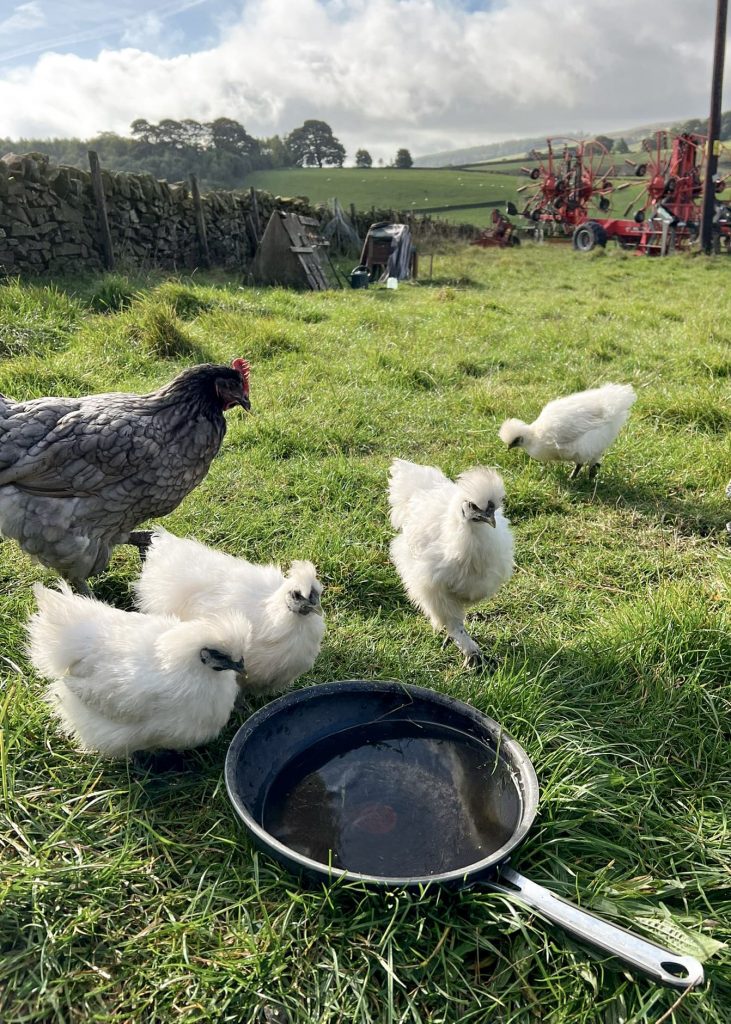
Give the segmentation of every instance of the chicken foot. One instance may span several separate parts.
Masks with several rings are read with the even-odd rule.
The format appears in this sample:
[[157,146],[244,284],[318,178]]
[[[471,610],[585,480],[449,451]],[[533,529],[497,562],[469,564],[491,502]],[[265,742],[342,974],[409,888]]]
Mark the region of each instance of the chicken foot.
[[464,667],[473,669],[477,671],[484,670],[494,667],[494,660],[482,653],[480,648],[464,627],[463,620],[446,627],[448,636],[456,645],[464,656]]
[[593,480],[596,476],[600,467],[601,463],[594,463],[589,467],[588,472],[588,479]]
[[67,581],[75,593],[81,596],[88,597],[94,597],[86,579],[67,577]]
[[128,543],[138,548],[141,561],[144,562],[149,547],[152,541],[153,533],[151,530],[134,530],[129,534]]
[[577,462],[569,475],[569,479],[572,480],[577,478],[579,474],[583,464]]

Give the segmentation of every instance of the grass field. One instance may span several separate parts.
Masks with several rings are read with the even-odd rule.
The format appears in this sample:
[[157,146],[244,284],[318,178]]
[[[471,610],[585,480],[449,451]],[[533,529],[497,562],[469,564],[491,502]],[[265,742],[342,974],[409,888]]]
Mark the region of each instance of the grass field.
[[[539,818],[513,862],[525,875],[617,922],[706,960],[707,982],[668,1014],[676,997],[486,889],[450,894],[307,889],[247,843],[230,810],[221,776],[226,747],[245,714],[237,713],[219,740],[189,755],[187,771],[156,777],[78,752],[54,730],[22,646],[33,581],[53,579],[9,542],[0,545],[0,703],[0,1018],[4,1024],[180,1024],[285,1020],[305,1024],[646,1024],[727,1024],[731,1018],[731,854],[730,629],[725,484],[730,475],[731,265],[724,258],[648,260],[613,250],[582,258],[567,249],[522,247],[515,251],[454,250],[436,258],[434,280],[387,290],[306,294],[247,289],[218,275],[171,282],[157,278],[0,287],[0,392],[18,397],[153,388],[195,359],[251,358],[253,416],[230,412],[228,437],[205,482],[165,522],[169,528],[257,560],[313,558],[324,582],[329,633],[315,670],[296,685],[346,678],[397,678],[454,695],[498,719],[527,748],[542,787]],[[457,472],[477,462],[501,467],[516,544],[517,573],[468,627],[501,664],[494,676],[472,676],[407,602],[388,558],[387,469],[396,454]],[[569,481],[567,467],[542,467],[499,443],[497,427],[508,414],[532,418],[548,398],[608,380],[633,382],[639,401],[594,484]],[[138,560],[124,547],[95,586],[97,596],[128,608]]]
[[277,195],[307,195],[314,203],[325,202],[336,196],[346,208],[353,202],[358,210],[367,210],[372,207],[417,212],[422,209],[450,204],[455,207],[468,203],[515,200],[515,188],[520,182],[511,175],[482,172],[475,174],[462,171],[442,169],[433,170],[421,169],[398,170],[374,167],[366,170],[352,168],[294,169],[256,172],[247,177],[246,184],[270,191]]
[[[306,195],[314,203],[326,202],[336,196],[346,208],[353,202],[358,210],[376,208],[418,212],[434,207],[451,207],[432,215],[440,219],[483,226],[491,224],[492,206],[481,208],[464,208],[464,204],[500,202],[502,210],[510,199],[522,210],[528,193],[518,194],[517,188],[528,184],[528,178],[519,175],[519,162],[507,170],[490,171],[488,166],[460,170],[436,169],[397,170],[386,168],[373,168],[366,170],[348,168],[298,169],[254,172],[245,183],[283,196]],[[639,189],[634,179],[624,179],[630,181],[630,187],[613,198],[610,216],[621,216]],[[593,215],[600,216],[598,210],[592,207]]]

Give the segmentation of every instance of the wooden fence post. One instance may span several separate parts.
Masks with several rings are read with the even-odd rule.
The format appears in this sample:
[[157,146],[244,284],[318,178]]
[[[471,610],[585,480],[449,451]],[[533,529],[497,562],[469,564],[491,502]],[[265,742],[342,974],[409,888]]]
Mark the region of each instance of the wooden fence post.
[[97,212],[97,217],[103,255],[103,262],[106,269],[110,271],[114,269],[114,250],[108,220],[105,197],[100,165],[97,153],[93,151],[88,151],[88,158],[91,172],[92,186]]
[[255,230],[255,240],[257,244],[260,242],[262,234],[260,217],[259,213],[257,196],[255,188],[251,185],[250,189],[252,220]]
[[199,244],[199,262],[205,268],[210,268],[210,258],[207,239],[204,212],[203,210],[197,177],[194,173],[190,173],[190,178],[191,192],[193,203],[196,226]]

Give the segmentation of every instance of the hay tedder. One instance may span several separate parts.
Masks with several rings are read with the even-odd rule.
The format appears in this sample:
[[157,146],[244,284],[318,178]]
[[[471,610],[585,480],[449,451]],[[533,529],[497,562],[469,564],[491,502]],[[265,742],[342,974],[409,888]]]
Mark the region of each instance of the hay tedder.
[[[530,180],[516,190],[526,198],[521,215],[531,222],[533,234],[571,237],[576,250],[587,252],[613,238],[620,244],[646,254],[664,254],[687,246],[698,238],[701,213],[702,187],[706,140],[700,135],[681,133],[670,141],[662,130],[644,144],[644,162],[625,161],[627,168],[619,169],[612,164],[607,149],[595,140],[548,139],[546,154],[531,153],[536,165],[520,169]],[[721,201],[717,203],[716,229],[728,248],[731,244],[731,212]],[[613,213],[613,207],[620,194],[635,184],[635,194],[621,214]],[[719,177],[714,185],[718,195],[726,188],[726,179]],[[514,205],[509,203],[508,213],[519,213]]]

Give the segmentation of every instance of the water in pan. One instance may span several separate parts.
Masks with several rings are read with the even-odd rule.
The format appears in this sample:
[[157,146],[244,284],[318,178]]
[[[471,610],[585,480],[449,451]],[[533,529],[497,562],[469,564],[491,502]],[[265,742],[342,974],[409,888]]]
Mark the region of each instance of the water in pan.
[[320,863],[355,872],[384,877],[422,877],[464,868],[496,852],[517,828],[522,806],[518,786],[509,768],[489,747],[459,732],[432,724],[409,721],[382,721],[329,736],[292,761],[277,776],[267,794],[262,813],[262,827],[288,847]]

